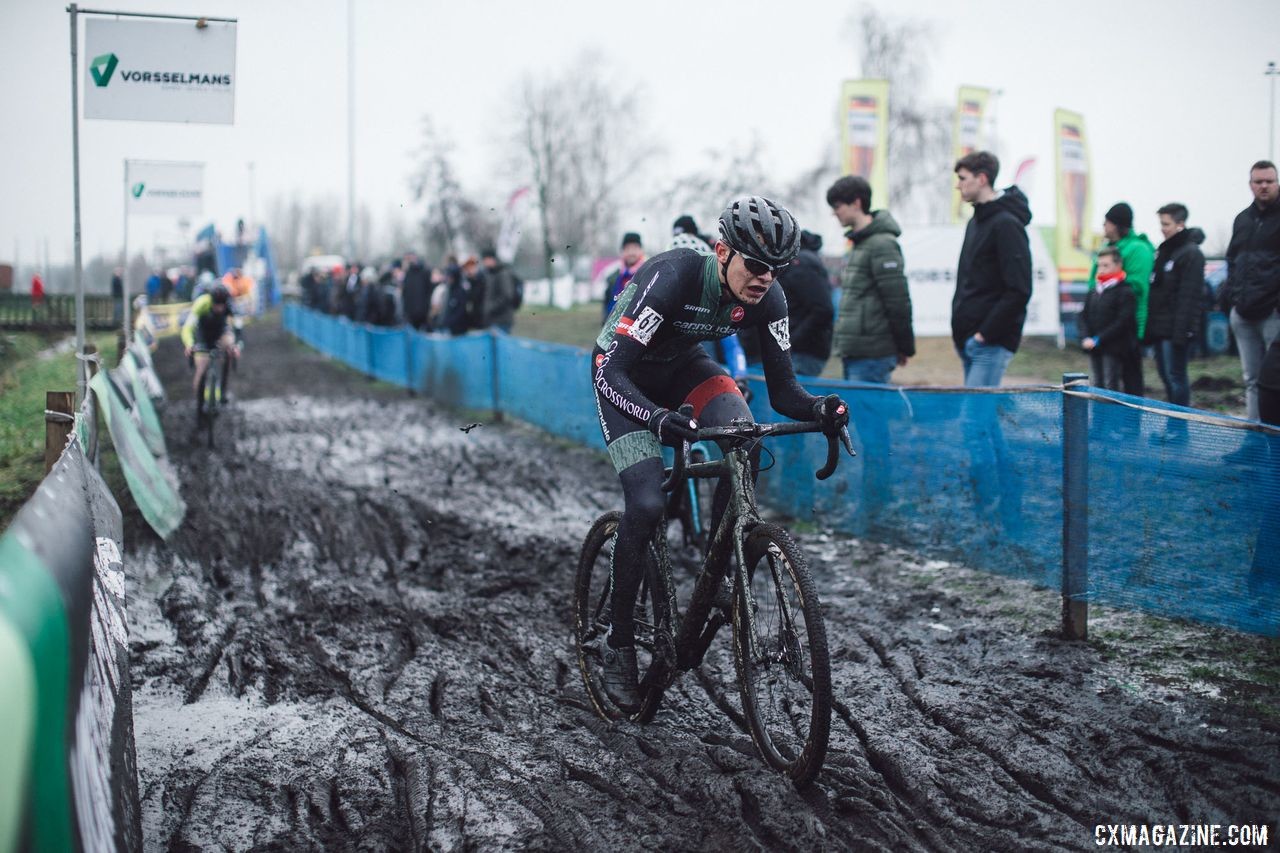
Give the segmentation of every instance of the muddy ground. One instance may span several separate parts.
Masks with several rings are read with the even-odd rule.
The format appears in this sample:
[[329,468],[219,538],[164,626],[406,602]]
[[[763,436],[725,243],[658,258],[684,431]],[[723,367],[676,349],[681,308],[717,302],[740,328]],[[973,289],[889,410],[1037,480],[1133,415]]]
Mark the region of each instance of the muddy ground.
[[1280,804],[1277,643],[1114,611],[1095,612],[1090,643],[1057,640],[1058,598],[1027,585],[807,526],[800,529],[825,605],[838,704],[826,769],[802,794],[763,766],[741,724],[724,654],[679,681],[652,725],[605,724],[590,713],[570,642],[570,588],[578,543],[594,517],[620,502],[615,478],[605,458],[510,423],[459,429],[475,418],[367,380],[317,355],[268,323],[256,325],[225,424],[228,440],[212,455],[192,440],[188,380],[173,340],[163,343],[155,359],[172,399],[164,415],[170,451],[181,478],[189,516],[169,544],[160,543],[129,513],[134,700],[144,833],[148,849],[699,849],[1049,850],[1094,848],[1095,825],[1113,823],[1270,823],[1273,837]]

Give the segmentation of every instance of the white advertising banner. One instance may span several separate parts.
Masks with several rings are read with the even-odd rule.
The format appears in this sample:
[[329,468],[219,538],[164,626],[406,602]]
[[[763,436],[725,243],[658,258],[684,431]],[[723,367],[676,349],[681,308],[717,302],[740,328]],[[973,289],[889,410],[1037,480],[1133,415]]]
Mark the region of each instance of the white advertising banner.
[[203,183],[204,163],[126,161],[127,214],[188,216],[201,214],[203,210]]
[[[941,337],[951,335],[951,310],[957,266],[966,226],[962,224],[940,226],[908,226],[899,240],[903,252],[913,311],[914,334],[921,337]],[[1033,290],[1023,331],[1027,335],[1057,335],[1060,327],[1058,276],[1050,254],[1038,229],[1028,229],[1032,260]]]
[[193,21],[147,21],[128,19],[87,18],[85,25],[84,118],[227,124],[234,123],[236,24],[225,22],[208,22],[201,28]]

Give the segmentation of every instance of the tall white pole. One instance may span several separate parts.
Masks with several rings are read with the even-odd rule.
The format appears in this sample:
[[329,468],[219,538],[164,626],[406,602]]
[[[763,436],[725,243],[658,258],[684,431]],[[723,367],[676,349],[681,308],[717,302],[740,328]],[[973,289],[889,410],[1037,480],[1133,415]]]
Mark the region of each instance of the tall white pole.
[[76,406],[84,400],[87,390],[87,367],[82,358],[85,344],[85,313],[82,268],[79,159],[78,107],[78,57],[77,4],[71,3],[68,8],[70,19],[73,173],[74,241],[74,270],[73,274],[76,314],[77,391]]
[[348,115],[348,158],[346,253],[348,264],[355,260],[355,164],[354,160],[355,110],[355,54],[354,31],[355,21],[354,0],[348,0],[348,95],[347,99]]
[[129,297],[130,292],[128,271],[129,265],[128,245],[129,199],[131,190],[129,178],[129,159],[124,159],[123,223],[124,227],[123,254],[121,273],[122,293],[121,297],[123,341],[125,349],[131,344],[131,313]]
[[1264,74],[1269,77],[1271,82],[1270,89],[1270,94],[1269,151],[1270,159],[1273,163],[1276,157],[1275,148],[1275,90],[1276,77],[1280,74],[1275,61],[1270,61]]

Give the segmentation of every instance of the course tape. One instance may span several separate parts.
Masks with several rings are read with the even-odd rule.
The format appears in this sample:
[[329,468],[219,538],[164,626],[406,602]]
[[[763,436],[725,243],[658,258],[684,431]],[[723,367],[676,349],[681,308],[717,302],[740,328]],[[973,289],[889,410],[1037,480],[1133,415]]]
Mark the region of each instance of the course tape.
[[56,464],[0,539],[0,673],[5,688],[0,694],[0,848],[0,850],[133,850],[142,849],[133,736],[123,576],[120,559],[123,524],[118,506],[74,435]]
[[[856,458],[844,457],[835,476],[820,483],[812,476],[826,455],[823,436],[791,436],[768,442],[757,492],[770,506],[835,529],[1061,590],[1064,563],[1065,445],[1084,441],[1089,462],[1083,481],[1088,541],[1071,543],[1087,550],[1086,600],[1210,623],[1280,637],[1280,435],[1273,428],[1076,384],[981,389],[874,386],[837,380],[807,380],[811,394],[839,393],[850,403]],[[589,446],[601,447],[586,350],[485,332],[454,338],[402,329],[374,329],[293,305],[284,306],[284,326],[308,344],[368,374],[423,392],[449,406],[499,411]],[[1063,413],[1069,401],[1088,405],[1087,436],[1067,432]],[[751,376],[756,419],[775,420],[762,377]]]

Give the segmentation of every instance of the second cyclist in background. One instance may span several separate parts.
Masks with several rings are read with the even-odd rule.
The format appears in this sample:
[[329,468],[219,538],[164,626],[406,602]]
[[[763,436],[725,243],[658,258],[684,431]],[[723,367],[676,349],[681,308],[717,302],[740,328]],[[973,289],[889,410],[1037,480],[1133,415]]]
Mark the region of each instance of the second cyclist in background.
[[227,370],[224,375],[222,392],[225,397],[232,367],[240,355],[241,345],[241,333],[229,290],[224,284],[216,283],[195,299],[181,331],[181,338],[184,348],[184,355],[193,361],[194,368],[193,389],[197,395],[197,413],[202,410],[203,402],[199,397],[200,384],[208,365],[208,354],[214,347],[222,347],[228,358]]

